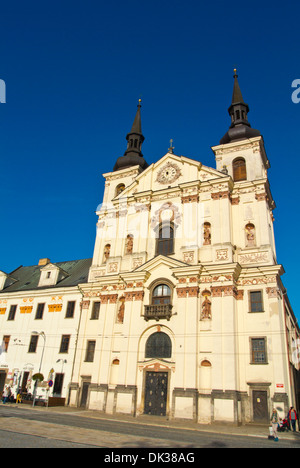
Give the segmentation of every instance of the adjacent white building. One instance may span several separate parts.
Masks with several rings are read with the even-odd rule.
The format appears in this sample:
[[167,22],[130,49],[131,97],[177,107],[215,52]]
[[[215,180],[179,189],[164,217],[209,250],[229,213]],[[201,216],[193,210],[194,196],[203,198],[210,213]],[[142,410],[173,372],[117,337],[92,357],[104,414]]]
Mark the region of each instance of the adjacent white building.
[[56,397],[65,399],[68,394],[68,387],[71,379],[80,320],[82,296],[77,284],[87,280],[89,268],[91,263],[90,259],[53,264],[47,259],[41,259],[37,266],[20,267],[9,275],[1,273],[0,290],[0,330],[2,342],[2,352],[0,356],[0,392],[5,384],[10,386],[14,395],[18,393],[33,394],[34,388],[33,376],[40,371],[44,377],[44,381],[38,386],[38,395],[44,399]]

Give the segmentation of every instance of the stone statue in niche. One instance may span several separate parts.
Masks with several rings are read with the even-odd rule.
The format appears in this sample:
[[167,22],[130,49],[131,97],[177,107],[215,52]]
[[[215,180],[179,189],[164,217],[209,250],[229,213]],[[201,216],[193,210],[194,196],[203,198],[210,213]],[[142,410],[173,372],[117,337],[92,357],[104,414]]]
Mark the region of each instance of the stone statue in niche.
[[211,227],[210,223],[206,223],[208,222],[204,223],[204,229],[203,236],[204,240],[203,244],[206,245],[210,245],[211,243]]
[[117,323],[123,324],[122,323],[124,322],[125,304],[125,299],[126,298],[122,297],[119,302],[119,308],[117,316]]
[[129,234],[127,237],[126,241],[125,250],[125,254],[132,254],[133,250],[133,243],[134,239],[132,234]]
[[212,316],[211,306],[212,306],[211,302],[209,298],[211,296],[211,292],[209,290],[205,290],[202,292],[202,296],[203,302],[202,300],[201,320],[211,320]]
[[104,263],[106,263],[110,256],[110,251],[111,247],[110,244],[107,244],[104,249]]
[[206,319],[210,320],[212,318],[211,309],[211,302],[208,298],[208,296],[205,296],[205,298],[202,304],[201,320],[205,320]]

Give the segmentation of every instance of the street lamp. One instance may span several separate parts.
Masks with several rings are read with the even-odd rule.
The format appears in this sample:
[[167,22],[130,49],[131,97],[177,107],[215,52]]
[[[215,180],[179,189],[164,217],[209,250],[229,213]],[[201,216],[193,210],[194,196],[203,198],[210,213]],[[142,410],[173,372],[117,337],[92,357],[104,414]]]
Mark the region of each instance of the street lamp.
[[65,359],[59,359],[55,362],[57,363],[62,362],[62,365],[61,373],[62,375],[63,371],[64,364],[67,364],[67,360]]
[[[32,335],[36,336],[40,336],[44,339],[44,343],[41,357],[39,369],[39,374],[41,371],[42,363],[44,355],[46,340],[46,336],[44,332],[43,331],[41,332],[34,331],[33,330]],[[33,408],[35,405],[36,396],[37,390],[37,386],[38,382],[36,379],[34,387],[33,404]]]

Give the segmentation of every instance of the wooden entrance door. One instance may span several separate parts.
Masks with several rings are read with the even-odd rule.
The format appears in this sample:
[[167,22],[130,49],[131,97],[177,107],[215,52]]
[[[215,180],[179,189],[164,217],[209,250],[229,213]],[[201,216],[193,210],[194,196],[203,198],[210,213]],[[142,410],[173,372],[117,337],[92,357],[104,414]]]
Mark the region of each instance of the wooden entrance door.
[[253,391],[253,417],[254,421],[259,422],[265,422],[269,421],[268,407],[268,403],[267,392],[265,391]]
[[1,399],[2,393],[4,389],[6,378],[6,372],[2,371],[0,371],[0,397]]
[[53,391],[53,395],[55,395],[57,397],[61,397],[63,385],[64,378],[64,374],[60,373],[56,373],[55,378],[54,386]]
[[23,376],[21,388],[21,392],[24,393],[26,391],[28,379],[29,377],[29,372],[25,372],[24,370]]
[[168,372],[146,372],[145,393],[145,403],[144,412],[145,414],[162,416],[166,415],[167,400],[168,384]]

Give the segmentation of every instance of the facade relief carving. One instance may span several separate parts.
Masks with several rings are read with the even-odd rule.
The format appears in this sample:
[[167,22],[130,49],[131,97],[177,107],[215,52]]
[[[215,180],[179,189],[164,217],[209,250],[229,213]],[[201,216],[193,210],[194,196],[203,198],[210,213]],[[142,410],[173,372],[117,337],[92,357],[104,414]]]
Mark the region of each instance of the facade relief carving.
[[234,298],[238,298],[238,291],[236,287],[237,286],[230,285],[232,286],[213,286],[210,288],[212,293],[212,297],[218,297],[229,296],[233,296]]
[[131,291],[129,292],[125,292],[124,294],[125,300],[126,302],[133,301],[142,301],[144,297],[144,291]]
[[188,251],[190,252],[184,252],[183,255],[183,261],[186,263],[194,263],[195,259],[195,253],[192,251]]
[[267,276],[262,276],[262,277],[242,278],[237,281],[237,284],[240,285],[246,286],[249,285],[253,285],[268,284],[273,283],[277,284],[277,280],[276,276],[272,276],[266,277]]
[[278,298],[279,296],[279,291],[277,287],[270,287],[266,288],[266,290],[267,293],[269,298]]
[[186,287],[184,288],[178,288],[176,289],[178,297],[179,298],[194,297],[198,297],[199,291],[199,287]]
[[227,260],[229,259],[228,250],[229,249],[219,249],[217,250],[216,251],[216,259],[221,261],[222,260]]
[[269,255],[267,251],[263,251],[265,252],[254,252],[242,254],[239,254],[239,263],[241,264],[252,263],[250,264],[261,263],[267,263],[269,260]]

